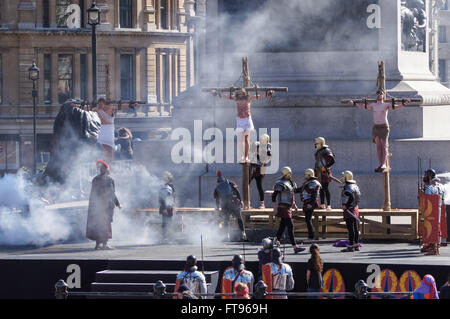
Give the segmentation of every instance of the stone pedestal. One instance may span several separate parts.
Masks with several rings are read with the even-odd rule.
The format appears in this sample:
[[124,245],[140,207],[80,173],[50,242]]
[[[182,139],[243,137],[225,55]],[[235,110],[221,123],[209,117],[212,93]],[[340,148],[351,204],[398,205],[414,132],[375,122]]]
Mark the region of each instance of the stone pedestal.
[[[218,25],[226,13],[218,11],[225,6],[221,1],[208,1],[205,31],[219,33],[214,37],[205,32],[206,39],[210,40],[199,54],[200,83],[183,93],[174,101],[173,128],[185,128],[194,133],[194,120],[202,120],[203,130],[217,126],[225,135],[226,128],[235,128],[236,106],[234,102],[213,97],[201,91],[201,87],[230,86],[240,77],[240,58],[248,55],[251,80],[261,86],[287,86],[290,92],[276,94],[272,101],[262,100],[252,104],[252,116],[256,129],[279,129],[279,167],[290,165],[294,167],[294,175],[303,176],[303,170],[314,165],[313,138],[322,135],[337,154],[335,169],[335,176],[348,169],[354,171],[356,179],[363,183],[363,203],[365,208],[381,208],[383,195],[382,177],[372,172],[377,163],[375,146],[371,142],[372,113],[349,105],[340,105],[340,99],[374,97],[377,87],[377,61],[385,61],[387,93],[392,97],[420,97],[423,102],[417,105],[412,104],[401,110],[390,111],[388,116],[391,127],[390,143],[392,156],[391,189],[392,208],[416,206],[417,156],[432,160],[433,167],[439,171],[450,169],[445,164],[449,154],[435,155],[450,146],[450,132],[446,129],[450,113],[450,90],[439,83],[429,68],[428,35],[426,31],[415,45],[406,35],[408,11],[413,2],[408,0],[404,7],[399,0],[354,0],[347,16],[342,16],[334,25],[336,32],[357,26],[369,28],[360,32],[366,38],[337,41],[334,47],[314,51],[303,47],[297,50],[288,47],[284,50],[268,50],[250,45],[263,42],[263,35],[245,32],[250,27],[244,23],[240,27],[239,39],[229,38],[231,42],[224,41],[220,34],[233,32],[236,26]],[[277,16],[263,16],[269,12],[274,12],[270,6],[289,6],[289,1],[266,1],[267,7],[255,7],[252,16],[248,15],[248,24],[265,26],[257,18],[267,22],[267,28],[260,31],[272,35],[268,18],[276,20]],[[217,168],[228,172],[230,176],[240,177],[240,166],[236,164],[213,164]],[[295,24],[305,19],[290,20],[287,16],[280,24],[287,31],[290,27],[297,32],[304,32]],[[185,164],[168,164],[176,170],[180,169],[178,174],[195,176],[202,171],[187,170]],[[319,2],[328,9],[340,1],[324,0]],[[296,34],[287,34],[284,38],[295,39]],[[266,177],[266,182],[276,178],[278,174]],[[423,15],[427,18],[429,7],[424,7]],[[322,10],[317,19],[326,15],[327,10]],[[332,201],[332,206],[338,206],[337,197]],[[249,46],[232,46],[236,44],[249,43]],[[164,163],[172,161],[168,153]],[[265,188],[270,189],[273,185],[265,182]],[[313,8],[308,19],[315,15]],[[308,41],[312,39],[302,38],[297,41]],[[310,48],[322,47],[313,43]],[[359,40],[365,46],[357,46]]]

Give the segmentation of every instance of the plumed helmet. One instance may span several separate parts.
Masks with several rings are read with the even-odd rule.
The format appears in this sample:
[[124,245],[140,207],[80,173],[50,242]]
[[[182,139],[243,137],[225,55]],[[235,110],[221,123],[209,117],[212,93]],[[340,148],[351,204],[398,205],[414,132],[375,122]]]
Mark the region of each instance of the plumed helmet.
[[354,181],[353,178],[353,173],[351,171],[347,170],[347,171],[342,172],[341,182],[346,183],[344,182]]
[[307,179],[307,180],[311,178],[315,177],[314,170],[310,168],[309,168],[305,170],[304,175],[305,179]]
[[222,174],[222,172],[218,170],[216,173],[217,177],[217,183],[221,183],[226,181]]
[[316,149],[320,149],[324,147],[328,147],[329,146],[325,144],[325,138],[321,137],[317,137],[316,139],[315,137],[314,144]]
[[265,144],[264,145],[269,143],[270,141],[270,136],[267,134],[263,134],[261,135],[259,140],[261,144]]
[[290,167],[286,166],[281,169],[281,173],[282,177],[287,178],[291,178],[292,176],[292,171]]
[[282,263],[282,254],[280,249],[278,248],[274,248],[272,252],[272,262],[279,265]]
[[170,172],[166,171],[165,171],[163,175],[163,180],[167,183],[169,183],[173,181],[173,176]]
[[97,161],[97,166],[100,170],[101,175],[102,174],[106,174],[105,173],[110,170],[110,168],[108,164],[104,161],[100,159],[98,160]]
[[241,271],[245,268],[244,264],[244,260],[242,256],[237,254],[233,256],[232,262],[233,268],[237,271]]

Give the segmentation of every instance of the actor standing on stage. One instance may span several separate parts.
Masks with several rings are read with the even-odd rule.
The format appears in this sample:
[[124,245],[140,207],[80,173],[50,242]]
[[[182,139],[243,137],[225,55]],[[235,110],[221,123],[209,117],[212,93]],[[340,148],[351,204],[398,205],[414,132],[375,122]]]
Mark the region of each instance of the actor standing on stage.
[[350,171],[346,171],[341,174],[343,175],[341,180],[344,185],[343,188],[341,197],[342,207],[344,215],[344,220],[345,220],[349,235],[349,246],[341,251],[344,252],[348,252],[359,251],[359,231],[358,227],[359,219],[359,210],[358,203],[359,203],[361,194],[358,186],[353,178],[353,173]]
[[221,172],[217,170],[217,185],[214,191],[214,197],[216,201],[216,210],[219,211],[219,207],[224,215],[224,227],[226,231],[226,235],[228,240],[230,240],[230,219],[232,214],[236,218],[241,232],[241,241],[247,241],[247,238],[243,221],[241,211],[243,205],[240,193],[237,184],[232,181],[230,181],[223,177]]
[[218,94],[220,98],[224,98],[234,100],[237,105],[236,130],[238,138],[238,163],[250,163],[249,154],[249,147],[250,149],[249,137],[250,131],[254,130],[254,127],[251,115],[251,101],[267,98],[272,99],[274,92],[273,90],[269,90],[263,95],[250,95],[250,93],[243,88],[239,88],[234,93],[226,94],[222,94],[214,90],[212,92],[213,96]]
[[356,106],[361,109],[366,109],[373,110],[373,119],[374,123],[372,131],[372,140],[377,146],[377,150],[379,165],[374,171],[377,172],[382,172],[386,169],[388,142],[388,140],[390,129],[387,116],[388,116],[388,109],[397,110],[401,109],[411,101],[409,99],[404,101],[401,105],[395,104],[394,105],[390,102],[385,102],[385,92],[381,91],[377,91],[377,102],[366,105],[361,103],[356,103],[351,100],[348,103]]
[[274,204],[274,210],[275,216],[281,218],[279,228],[277,234],[277,239],[279,243],[285,229],[288,228],[288,235],[295,253],[297,253],[305,250],[306,249],[296,245],[294,234],[294,225],[292,219],[292,209],[295,205],[294,193],[300,192],[300,190],[292,179],[292,170],[288,167],[283,167],[281,170],[281,177],[274,186],[274,191],[272,195],[272,201]]
[[[111,224],[113,220],[114,209],[115,207],[122,208],[115,194],[115,187],[114,180],[109,175],[109,167],[103,160],[97,160],[97,169],[99,170],[99,174],[93,179],[89,202],[86,234],[87,238],[96,241],[95,249],[111,249],[111,247],[107,245],[108,240],[112,238],[112,229]],[[100,244],[104,245],[100,248]]]
[[303,211],[305,215],[305,218],[308,231],[308,239],[313,240],[314,238],[314,228],[312,222],[312,218],[314,213],[314,209],[318,208],[318,195],[321,189],[321,184],[314,175],[314,170],[310,169],[306,169],[304,173],[305,181],[301,187],[301,199],[303,203]]
[[[315,175],[319,181],[321,185],[320,194],[320,208],[323,209],[331,210],[330,192],[328,188],[331,181],[332,172],[331,169],[335,162],[335,157],[332,151],[329,146],[325,144],[325,139],[322,137],[317,137],[314,142],[315,150],[316,148],[315,157]],[[325,206],[325,198],[326,200],[327,206]]]
[[114,106],[108,101],[102,97],[97,100],[97,106],[91,110],[97,112],[99,116],[101,121],[101,125],[99,134],[97,142],[102,145],[103,152],[106,163],[111,163],[114,159],[114,150],[115,146],[114,137],[115,130],[114,123],[114,115],[116,111],[127,107],[134,108],[135,104],[131,104],[128,106],[123,107],[119,104],[118,106]]
[[258,141],[253,142],[250,148],[250,170],[249,177],[250,175],[249,184],[255,178],[259,195],[260,203],[259,209],[265,209],[264,196],[264,191],[262,185],[262,181],[265,175],[266,168],[267,164],[270,160],[271,156],[271,150],[270,137],[266,134],[262,134],[258,143]]
[[166,171],[164,174],[163,179],[165,183],[162,187],[159,192],[159,202],[160,204],[159,213],[162,217],[162,235],[161,244],[166,240],[167,233],[167,229],[169,228],[173,218],[175,202],[175,192],[173,184],[172,185],[173,179],[173,175],[169,172]]

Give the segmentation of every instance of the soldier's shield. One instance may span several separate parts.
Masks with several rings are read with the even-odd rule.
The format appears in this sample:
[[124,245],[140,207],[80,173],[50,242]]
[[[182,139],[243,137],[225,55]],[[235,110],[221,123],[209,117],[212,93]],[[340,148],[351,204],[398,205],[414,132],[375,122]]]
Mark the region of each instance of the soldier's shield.
[[[233,293],[232,280],[228,279],[222,278],[222,293]],[[232,299],[232,297],[230,296],[222,296],[222,299]]]
[[[179,279],[177,279],[175,283],[174,292],[175,293],[179,292],[178,291],[178,289],[181,284],[181,280]],[[177,299],[179,298],[175,295],[174,297],[173,295],[173,299]]]
[[[421,282],[421,278],[419,274],[413,270],[407,270],[400,276],[398,286],[398,292],[412,292],[414,291],[420,286]],[[407,295],[403,295],[399,297],[402,298],[408,298],[408,296]]]
[[[262,266],[262,278],[264,282],[267,286],[267,292],[270,293],[272,292],[272,277],[271,266],[270,264],[266,264]],[[273,299],[273,296],[267,296],[266,299]]]
[[[333,268],[328,270],[324,273],[323,278],[324,285],[321,290],[321,292],[332,293],[346,292],[345,291],[345,286],[342,274],[336,269]],[[345,299],[345,295],[336,297],[336,299]],[[328,299],[331,297],[322,297],[322,299]]]
[[[375,287],[372,288],[372,292],[384,292],[388,293],[393,292],[397,292],[398,284],[398,279],[396,275],[392,270],[388,269],[383,269],[377,277],[375,283]],[[379,299],[382,297],[376,296],[372,296],[373,299]],[[397,297],[393,297],[391,298],[395,298]]]
[[439,209],[439,195],[435,194],[425,194],[422,190],[419,193],[419,213],[421,221],[419,229],[423,244],[427,245],[431,243],[439,243],[440,230]]

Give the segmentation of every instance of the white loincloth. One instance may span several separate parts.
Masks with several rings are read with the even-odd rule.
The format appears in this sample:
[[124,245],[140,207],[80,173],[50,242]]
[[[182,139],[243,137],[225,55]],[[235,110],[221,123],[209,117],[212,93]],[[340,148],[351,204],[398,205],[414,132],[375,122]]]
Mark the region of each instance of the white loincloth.
[[99,136],[97,142],[100,144],[107,145],[113,148],[115,147],[114,138],[114,133],[115,127],[114,129],[114,124],[102,124],[100,128]]
[[236,117],[236,132],[240,132],[245,131],[243,132],[254,130],[254,127],[251,116],[247,118],[242,118]]

